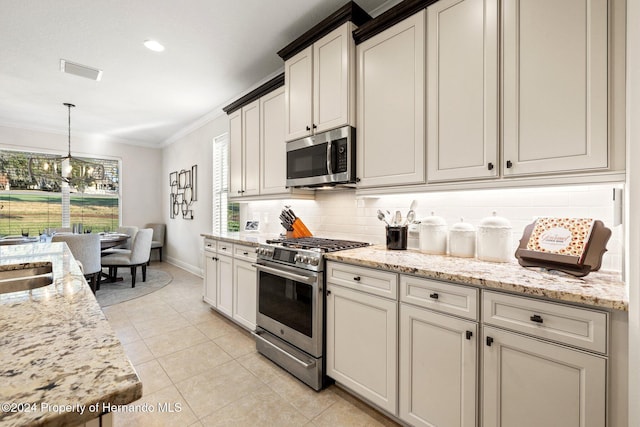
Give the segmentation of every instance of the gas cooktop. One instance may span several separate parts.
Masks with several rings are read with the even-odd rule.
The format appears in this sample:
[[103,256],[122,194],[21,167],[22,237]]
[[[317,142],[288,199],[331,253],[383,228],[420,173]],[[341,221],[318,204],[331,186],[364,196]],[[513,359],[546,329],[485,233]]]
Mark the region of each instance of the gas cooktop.
[[265,242],[268,244],[276,244],[280,246],[297,249],[318,250],[321,252],[332,252],[369,246],[369,243],[355,241],[310,237],[304,238],[288,238],[268,240]]

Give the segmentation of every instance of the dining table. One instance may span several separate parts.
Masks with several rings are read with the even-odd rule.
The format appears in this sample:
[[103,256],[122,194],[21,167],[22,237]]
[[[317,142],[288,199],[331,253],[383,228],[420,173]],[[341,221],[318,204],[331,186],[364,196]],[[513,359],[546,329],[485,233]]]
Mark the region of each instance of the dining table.
[[101,235],[100,240],[101,247],[101,251],[104,251],[105,249],[109,249],[122,244],[126,242],[130,237],[129,235],[117,233],[106,233]]

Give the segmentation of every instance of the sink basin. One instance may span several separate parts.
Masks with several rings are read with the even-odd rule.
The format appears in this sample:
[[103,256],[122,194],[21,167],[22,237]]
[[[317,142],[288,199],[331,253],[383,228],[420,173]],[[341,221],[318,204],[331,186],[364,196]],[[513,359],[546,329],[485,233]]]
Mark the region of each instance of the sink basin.
[[48,262],[31,263],[0,266],[0,294],[34,289],[48,285],[53,282],[52,263]]

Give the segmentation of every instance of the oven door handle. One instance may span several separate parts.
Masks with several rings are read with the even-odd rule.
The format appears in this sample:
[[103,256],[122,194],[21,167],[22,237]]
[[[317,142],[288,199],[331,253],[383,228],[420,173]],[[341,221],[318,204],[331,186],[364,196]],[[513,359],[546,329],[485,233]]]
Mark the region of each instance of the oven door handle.
[[332,142],[330,139],[327,143],[327,170],[329,175],[333,174],[332,155]]
[[259,270],[278,276],[300,282],[307,284],[312,284],[318,281],[316,277],[305,276],[293,273],[270,267],[265,266],[260,264],[252,264],[252,266]]
[[282,349],[269,341],[262,337],[261,338],[262,331],[253,332],[254,337],[264,343],[268,345],[294,361],[302,366],[303,368],[308,369],[313,368],[316,364],[315,360],[308,363],[298,358]]

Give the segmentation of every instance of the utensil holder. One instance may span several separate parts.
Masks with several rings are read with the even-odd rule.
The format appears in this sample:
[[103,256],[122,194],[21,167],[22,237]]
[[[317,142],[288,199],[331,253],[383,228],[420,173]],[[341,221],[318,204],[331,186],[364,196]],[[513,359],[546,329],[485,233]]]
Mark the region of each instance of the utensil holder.
[[386,243],[387,249],[392,250],[407,250],[407,244],[408,226],[386,226]]

